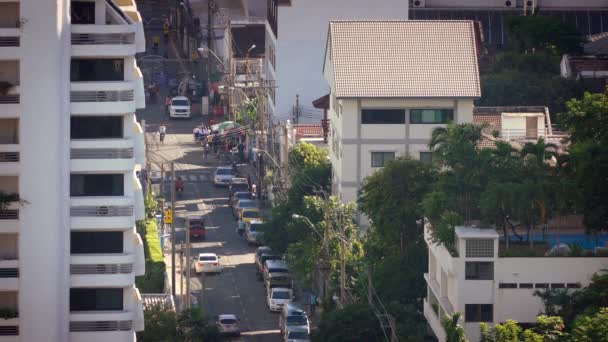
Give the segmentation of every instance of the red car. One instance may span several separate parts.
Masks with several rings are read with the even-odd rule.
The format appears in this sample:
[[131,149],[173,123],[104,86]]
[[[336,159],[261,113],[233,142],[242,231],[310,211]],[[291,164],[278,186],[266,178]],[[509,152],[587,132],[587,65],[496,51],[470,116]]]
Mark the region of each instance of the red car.
[[188,216],[186,223],[189,230],[190,240],[206,240],[206,232],[205,228],[204,219],[202,216]]

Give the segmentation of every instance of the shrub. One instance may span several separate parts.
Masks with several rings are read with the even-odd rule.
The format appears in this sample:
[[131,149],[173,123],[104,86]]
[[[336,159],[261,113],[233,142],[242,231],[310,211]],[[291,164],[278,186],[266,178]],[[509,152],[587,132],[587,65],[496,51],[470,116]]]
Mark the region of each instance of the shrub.
[[146,271],[145,275],[136,277],[136,285],[140,292],[145,293],[164,293],[165,269],[165,263],[161,261],[162,262],[155,262],[148,259],[146,262]]

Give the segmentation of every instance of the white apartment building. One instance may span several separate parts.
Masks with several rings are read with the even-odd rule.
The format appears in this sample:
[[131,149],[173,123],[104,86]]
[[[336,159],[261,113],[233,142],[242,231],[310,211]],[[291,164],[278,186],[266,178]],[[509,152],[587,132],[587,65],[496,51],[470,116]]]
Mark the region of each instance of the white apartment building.
[[424,301],[424,315],[429,325],[440,342],[447,338],[440,322],[442,317],[457,312],[461,313],[461,323],[470,342],[479,341],[479,322],[485,322],[491,325],[513,319],[520,323],[535,323],[537,315],[545,309],[539,297],[533,295],[534,291],[552,288],[570,288],[574,289],[587,286],[593,274],[600,271],[608,266],[608,257],[499,257],[499,234],[493,229],[484,229],[468,227],[455,227],[455,251],[451,252],[443,245],[433,243],[430,228],[427,224],[425,231],[425,239],[429,248],[429,272],[424,275],[428,290],[427,297]]
[[6,317],[0,318],[0,342],[135,341],[135,331],[143,330],[142,301],[134,280],[145,273],[143,243],[135,228],[135,221],[144,218],[143,192],[135,173],[145,161],[143,130],[135,119],[135,109],[145,107],[143,80],[134,55],[145,50],[143,26],[134,0],[19,0],[0,0],[0,192],[18,195],[21,200],[0,208],[0,308]]
[[408,19],[409,1],[401,0],[384,0],[380,1],[368,0],[270,0],[278,3],[277,13],[276,74],[277,89],[276,94],[276,116],[283,117],[291,115],[293,107],[296,103],[296,95],[299,95],[299,101],[301,105],[311,107],[314,100],[328,93],[328,87],[319,67],[323,62],[323,56],[327,35],[327,26],[331,20],[361,20],[365,19],[384,20],[394,19],[401,20]]
[[363,180],[395,157],[408,155],[428,161],[431,156],[428,145],[432,130],[436,127],[444,127],[449,120],[460,123],[473,121],[473,101],[480,96],[479,78],[477,60],[477,37],[474,23],[470,21],[332,21],[329,25],[324,64],[324,76],[330,87],[329,130],[329,153],[332,165],[332,193],[346,202],[356,201],[358,191]]

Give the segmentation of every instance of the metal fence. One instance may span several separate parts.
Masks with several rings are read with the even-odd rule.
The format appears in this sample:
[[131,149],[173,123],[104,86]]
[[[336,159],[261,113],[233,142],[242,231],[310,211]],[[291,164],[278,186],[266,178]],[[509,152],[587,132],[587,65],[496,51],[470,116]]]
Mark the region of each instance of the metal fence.
[[14,220],[19,218],[19,211],[15,209],[16,210],[0,210],[0,220]]
[[19,335],[19,327],[17,326],[0,326],[0,336],[15,336]]
[[17,162],[20,160],[20,156],[19,152],[0,152],[0,162]]
[[71,159],[130,159],[134,157],[134,149],[132,148],[72,148],[70,155]]
[[17,268],[0,268],[0,278],[15,278],[19,277],[19,269]]
[[133,216],[134,212],[134,206],[72,206],[70,209],[70,217],[116,217]]
[[70,273],[75,275],[98,274],[131,274],[133,270],[133,266],[132,262],[127,264],[74,264],[70,265]]
[[70,322],[70,332],[77,332],[100,331],[128,331],[132,330],[132,321],[86,321]]
[[20,37],[16,36],[3,36],[1,37],[0,38],[0,47],[16,47],[20,46]]
[[90,33],[72,33],[71,38],[71,43],[74,45],[127,45],[134,44],[135,40],[135,33],[98,33],[94,34]]
[[0,104],[16,104],[20,103],[20,96],[19,94],[15,94],[13,95],[0,95]]
[[134,97],[134,90],[124,90],[122,91],[71,91],[70,96],[71,102],[112,102],[133,101]]

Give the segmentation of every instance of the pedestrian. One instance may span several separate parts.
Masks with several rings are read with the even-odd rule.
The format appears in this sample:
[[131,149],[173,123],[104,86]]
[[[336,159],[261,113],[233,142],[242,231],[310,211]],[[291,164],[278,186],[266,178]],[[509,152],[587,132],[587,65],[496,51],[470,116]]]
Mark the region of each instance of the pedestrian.
[[239,157],[240,162],[243,163],[244,161],[244,145],[241,140],[237,146]]
[[164,143],[164,139],[166,134],[166,127],[164,125],[160,125],[162,126],[159,126],[158,130],[160,143]]
[[199,139],[200,135],[200,128],[198,126],[193,129],[193,136],[195,141],[197,141]]
[[317,296],[313,293],[311,291],[310,298],[310,312],[311,316],[315,314],[317,302]]
[[170,27],[168,19],[167,21],[166,19],[163,25],[163,31],[164,41],[167,42],[169,37],[169,29]]
[[167,116],[170,113],[169,108],[170,108],[171,100],[170,96],[168,94],[165,99],[165,109]]
[[160,37],[156,36],[154,36],[152,37],[153,49],[156,54],[158,54],[160,41]]
[[240,219],[237,223],[237,232],[240,237],[244,237],[243,236],[245,229],[245,225],[243,221],[241,220]]
[[208,142],[204,141],[203,142],[203,156],[205,160],[207,160],[210,148]]

